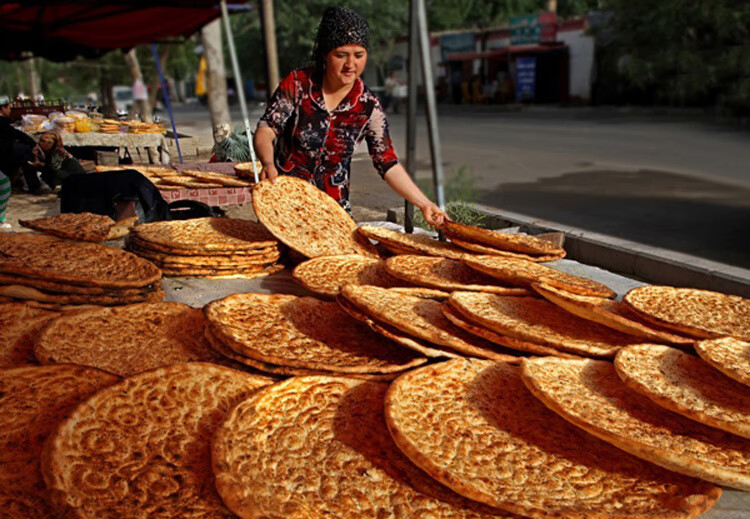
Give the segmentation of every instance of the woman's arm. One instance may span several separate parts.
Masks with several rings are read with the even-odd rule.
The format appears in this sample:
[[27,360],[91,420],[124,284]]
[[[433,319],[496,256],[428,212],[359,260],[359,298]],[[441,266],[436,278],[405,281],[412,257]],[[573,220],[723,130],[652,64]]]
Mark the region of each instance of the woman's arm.
[[421,190],[412,180],[402,165],[399,163],[389,168],[384,177],[388,184],[394,191],[421,210],[427,223],[431,226],[437,228],[441,227],[446,220],[450,220],[444,212],[424,194]]
[[278,175],[274,161],[274,142],[276,135],[273,129],[267,126],[261,126],[256,129],[253,142],[256,154],[262,165],[259,179],[262,180],[267,178],[273,182]]

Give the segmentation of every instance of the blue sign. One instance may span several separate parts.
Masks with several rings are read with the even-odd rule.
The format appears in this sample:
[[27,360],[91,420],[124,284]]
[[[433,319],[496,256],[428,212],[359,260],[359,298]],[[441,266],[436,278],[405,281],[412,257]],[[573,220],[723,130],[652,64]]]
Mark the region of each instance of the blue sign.
[[535,81],[536,57],[520,57],[516,59],[516,100],[520,101],[533,100],[535,96]]

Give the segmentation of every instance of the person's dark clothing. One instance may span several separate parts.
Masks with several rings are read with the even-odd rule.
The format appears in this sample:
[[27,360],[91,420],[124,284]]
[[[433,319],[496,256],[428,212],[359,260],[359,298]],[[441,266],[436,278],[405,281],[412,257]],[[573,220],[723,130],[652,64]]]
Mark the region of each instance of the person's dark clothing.
[[60,213],[76,213],[87,212],[118,218],[115,201],[134,201],[139,220],[144,223],[169,219],[169,207],[154,184],[136,170],[118,170],[85,175],[72,175],[62,181]]
[[13,127],[9,118],[0,116],[0,168],[7,173],[11,178],[17,169],[21,167],[30,193],[38,193],[41,187],[36,170],[37,169],[28,162],[33,162],[33,156],[32,151],[36,144],[33,138],[21,131]]
[[43,166],[41,176],[44,181],[50,188],[54,189],[56,185],[61,184],[64,180],[73,175],[86,174],[86,171],[76,159],[71,157],[63,159],[60,169],[56,169],[47,163]]

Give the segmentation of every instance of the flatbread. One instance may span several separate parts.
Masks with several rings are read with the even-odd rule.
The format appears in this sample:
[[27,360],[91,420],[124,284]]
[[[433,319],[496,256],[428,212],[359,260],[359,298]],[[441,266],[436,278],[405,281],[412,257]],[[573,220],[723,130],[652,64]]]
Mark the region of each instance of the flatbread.
[[262,254],[244,255],[187,255],[171,254],[145,249],[131,243],[130,249],[134,253],[151,261],[159,265],[179,267],[181,266],[202,267],[228,267],[254,265],[272,263],[280,258],[280,252],[276,249],[270,248]]
[[[217,339],[213,335],[208,328],[206,330],[205,336],[214,352],[221,356],[245,367],[249,367],[261,374],[268,376],[284,377],[295,376],[331,376],[336,374],[328,371],[314,370],[284,366],[275,365],[256,360],[239,354],[224,345]],[[370,374],[361,374],[339,375],[358,379],[378,381],[386,381],[393,380],[397,375],[397,373],[380,375]]]
[[342,288],[340,295],[359,310],[375,320],[396,328],[416,339],[449,348],[456,353],[501,361],[516,361],[516,357],[500,350],[497,345],[473,335],[454,325],[442,314],[440,302],[432,300],[395,293],[388,289],[364,285],[347,285]]
[[34,340],[39,330],[48,322],[58,316],[58,312],[51,311],[32,307],[23,303],[11,303],[0,304],[0,368],[8,368],[37,363],[33,350]]
[[465,241],[476,243],[497,249],[521,253],[539,255],[560,255],[565,253],[564,249],[555,245],[549,241],[541,239],[525,234],[496,232],[478,227],[450,221],[446,221],[442,229],[448,238],[456,237]]
[[298,297],[289,295],[244,293],[233,295],[210,303],[204,308],[212,334],[225,345],[241,355],[274,365],[344,373],[395,373],[423,364],[426,359],[400,348],[369,329],[366,325],[353,321],[336,303],[323,301],[310,297]]
[[412,464],[393,443],[383,417],[383,398],[387,385],[332,377],[306,377],[291,379],[264,390],[237,406],[218,430],[212,449],[218,491],[229,508],[241,518],[276,517],[334,517],[342,519],[369,517],[435,517],[458,518],[499,516],[502,512],[466,500],[436,482]]
[[215,489],[209,453],[213,433],[229,409],[261,387],[273,383],[273,379],[253,375],[207,363],[185,363],[157,369],[131,377],[94,395],[62,422],[47,442],[42,460],[42,472],[56,509],[61,515],[119,519],[123,517],[156,517],[230,518],[234,516],[223,504]]
[[536,256],[503,250],[463,240],[454,236],[450,238],[450,242],[472,253],[483,255],[494,255],[536,262],[549,262],[561,259],[567,256],[563,248],[561,253]]
[[87,286],[94,286],[118,288],[139,288],[157,283],[161,278],[161,271],[152,263],[133,254],[116,248],[93,243],[75,242],[41,234],[25,233],[1,233],[0,238],[0,273],[10,274],[56,282]]
[[502,286],[498,285],[495,279],[479,273],[463,264],[459,261],[441,257],[409,255],[397,255],[386,260],[385,269],[390,275],[414,285],[449,291],[460,290],[488,292],[505,295],[532,295],[529,290],[522,288]]
[[136,303],[163,301],[165,294],[161,288],[128,295],[119,294],[113,291],[105,294],[56,294],[39,290],[33,287],[22,285],[0,285],[0,295],[17,299],[37,301],[44,303],[48,303],[68,305],[72,304],[85,305],[124,305]]
[[67,239],[94,242],[99,242],[107,240],[111,229],[115,226],[115,221],[107,216],[85,212],[83,213],[65,213],[50,217],[32,220],[19,220],[19,224],[27,228],[47,234]]
[[506,335],[516,339],[543,345],[576,355],[612,358],[621,347],[643,341],[639,339],[574,316],[547,301],[529,297],[513,297],[475,292],[453,292],[447,302],[466,319],[502,335]]
[[136,223],[139,217],[135,216],[133,217],[125,218],[116,222],[114,226],[110,228],[105,240],[113,240],[121,238],[130,233],[131,230]]
[[357,230],[362,235],[370,239],[375,240],[388,249],[398,254],[427,255],[445,257],[453,259],[459,259],[467,252],[447,242],[442,242],[425,235],[405,233],[390,230],[384,227],[366,224],[360,226]]
[[448,349],[442,349],[429,346],[424,342],[411,337],[400,330],[387,324],[378,321],[372,318],[363,312],[339,294],[336,299],[337,302],[345,312],[355,319],[368,325],[372,330],[402,346],[406,347],[430,358],[456,358],[461,356]]
[[529,353],[537,355],[552,355],[567,358],[577,358],[577,356],[562,352],[553,348],[501,335],[479,325],[473,323],[468,320],[449,304],[443,304],[441,307],[443,314],[455,325],[471,333],[489,341],[504,347],[521,352]]
[[277,240],[266,229],[263,225],[253,221],[228,218],[207,217],[193,219],[156,222],[138,225],[133,228],[133,232],[139,240],[148,244],[179,250],[184,249],[197,250],[202,255],[218,250],[223,251],[239,251],[260,249],[277,246]]
[[627,334],[647,339],[654,342],[687,345],[692,345],[695,341],[690,338],[675,334],[644,321],[637,316],[625,303],[604,298],[578,295],[544,283],[536,284],[531,284],[535,291],[552,303],[579,317],[592,321]]
[[191,170],[180,170],[181,173],[190,177],[196,178],[202,181],[206,181],[219,184],[223,186],[232,187],[250,187],[254,185],[254,182],[240,179],[235,176],[222,173]]
[[750,387],[750,343],[731,338],[720,338],[722,339],[707,340],[696,342],[694,347],[699,356],[704,360],[727,376]]
[[633,455],[673,471],[742,490],[750,490],[750,440],[709,427],[666,410],[626,386],[619,378],[612,363],[603,361],[562,359],[551,357],[522,360],[524,381],[532,392],[549,408],[576,426],[601,439]]
[[68,415],[76,405],[97,391],[117,382],[119,377],[91,368],[69,365],[40,367],[32,366],[9,369],[0,369],[0,515],[7,518],[46,519],[56,516],[48,501],[39,465],[39,459],[44,441],[58,423]]
[[241,250],[235,250],[231,249],[225,250],[215,249],[207,251],[198,247],[193,248],[161,245],[157,243],[147,241],[132,233],[127,245],[140,251],[155,252],[171,255],[185,256],[242,258],[268,254],[279,250],[277,241],[275,245],[267,246],[260,246],[250,245],[252,248]]
[[750,340],[750,299],[704,290],[653,285],[634,288],[623,297],[623,301],[631,307],[641,317],[662,326],[700,338],[717,338],[723,336],[730,336],[743,340]]
[[37,339],[34,351],[37,359],[43,364],[56,363],[72,363],[96,367],[126,377],[151,369],[181,362],[210,361],[214,358],[204,337],[205,318],[201,310],[175,301],[149,304],[138,304],[112,308],[95,309],[60,317],[44,328]]
[[358,238],[356,234],[356,224],[341,206],[330,196],[305,180],[289,176],[279,176],[273,183],[269,180],[263,180],[253,188],[253,206],[257,217],[276,238],[308,258],[331,255],[356,254],[377,257],[375,249],[367,242]]
[[258,268],[253,267],[229,269],[187,269],[183,268],[179,269],[164,269],[164,275],[170,277],[198,277],[208,279],[222,279],[227,278],[250,279],[267,276],[281,271],[285,266],[276,264]]
[[346,284],[369,285],[379,286],[387,288],[406,285],[385,271],[383,260],[371,257],[353,254],[347,255],[323,256],[305,261],[296,266],[292,274],[295,280],[309,290],[330,297],[335,297],[339,292],[342,286]]
[[438,301],[444,301],[450,296],[450,292],[422,287],[392,287],[387,289],[391,291],[391,292],[420,298],[431,299]]
[[462,261],[471,268],[509,284],[526,287],[530,287],[534,283],[544,283],[571,292],[581,295],[614,298],[616,293],[601,283],[583,277],[570,274],[536,263],[520,260],[510,259],[497,256],[463,256]]
[[523,386],[518,366],[473,359],[455,359],[408,372],[391,384],[385,397],[385,414],[389,430],[398,447],[417,465],[439,481],[466,497],[525,516],[538,517],[600,518],[693,517],[709,509],[719,498],[721,490],[713,485],[678,475],[637,459],[575,428],[548,410]]
[[642,344],[621,349],[615,360],[615,367],[618,375],[629,388],[649,398],[660,406],[699,422],[750,439],[750,393],[746,386],[727,377],[696,356],[665,346],[649,344]]

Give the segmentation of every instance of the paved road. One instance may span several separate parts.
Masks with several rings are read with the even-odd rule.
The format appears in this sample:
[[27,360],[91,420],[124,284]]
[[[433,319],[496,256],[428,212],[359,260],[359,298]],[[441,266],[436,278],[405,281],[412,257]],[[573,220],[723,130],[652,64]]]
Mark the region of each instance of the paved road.
[[[464,165],[475,178],[479,203],[633,241],[674,250],[750,269],[750,134],[681,113],[657,115],[614,109],[579,109],[533,108],[520,111],[505,111],[494,108],[442,106],[439,119],[444,166],[447,177]],[[352,202],[363,209],[362,217],[383,217],[386,208],[401,205],[401,200],[377,177],[363,148],[353,164]],[[420,123],[417,154],[419,178],[430,178],[428,139],[424,125]],[[188,109],[181,115],[190,131],[210,135],[204,110]],[[391,130],[398,151],[405,150],[405,117],[401,114],[390,116]],[[260,112],[257,108],[251,117],[253,126]]]

